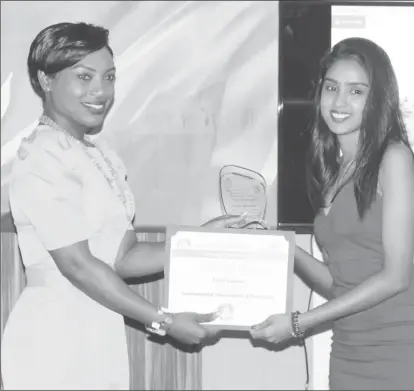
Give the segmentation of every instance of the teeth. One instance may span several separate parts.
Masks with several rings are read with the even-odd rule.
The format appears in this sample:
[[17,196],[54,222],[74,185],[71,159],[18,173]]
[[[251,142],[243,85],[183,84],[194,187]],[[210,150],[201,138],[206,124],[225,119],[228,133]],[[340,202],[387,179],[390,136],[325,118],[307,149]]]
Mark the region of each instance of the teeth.
[[97,109],[101,109],[105,106],[103,104],[99,105],[91,104],[84,103],[85,106],[91,107]]
[[350,115],[351,114],[337,113],[332,112],[332,116],[337,119],[344,119],[349,117]]

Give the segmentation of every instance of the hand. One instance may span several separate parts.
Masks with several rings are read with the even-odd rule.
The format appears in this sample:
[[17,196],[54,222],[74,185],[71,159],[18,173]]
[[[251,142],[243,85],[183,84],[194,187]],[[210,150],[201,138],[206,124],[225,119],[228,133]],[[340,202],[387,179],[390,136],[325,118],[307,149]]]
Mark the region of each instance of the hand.
[[243,213],[242,215],[223,215],[212,219],[202,225],[202,227],[217,228],[239,228],[244,226],[248,223],[253,220],[247,217],[247,213]]
[[199,323],[212,322],[220,315],[217,312],[202,314],[191,312],[183,312],[181,313],[176,313],[173,317],[173,321],[167,332],[173,338],[187,344],[200,344],[203,340],[216,334],[219,331],[213,329],[209,330]]
[[264,341],[275,343],[281,343],[290,339],[293,338],[292,331],[291,314],[277,314],[269,317],[263,322],[257,325],[251,327],[250,332],[252,338],[266,340]]

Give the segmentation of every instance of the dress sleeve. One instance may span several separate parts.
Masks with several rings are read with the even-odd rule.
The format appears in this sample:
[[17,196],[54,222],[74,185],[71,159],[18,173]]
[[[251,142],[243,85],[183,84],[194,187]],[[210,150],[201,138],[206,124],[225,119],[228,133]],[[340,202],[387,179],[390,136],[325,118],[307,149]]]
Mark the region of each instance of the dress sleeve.
[[18,210],[33,227],[39,239],[48,251],[66,246],[89,239],[88,224],[83,205],[82,176],[81,164],[76,150],[70,147],[64,148],[58,143],[58,139],[49,139],[44,135],[31,144],[28,155],[20,162],[21,168],[12,179],[10,187],[10,199],[12,210]]

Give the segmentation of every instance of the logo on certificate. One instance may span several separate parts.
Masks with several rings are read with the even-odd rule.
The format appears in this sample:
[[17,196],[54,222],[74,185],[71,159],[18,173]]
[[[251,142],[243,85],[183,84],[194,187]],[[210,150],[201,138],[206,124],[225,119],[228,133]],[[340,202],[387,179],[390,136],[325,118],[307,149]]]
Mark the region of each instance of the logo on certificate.
[[190,240],[183,238],[185,239],[180,239],[177,244],[177,249],[187,249],[191,248],[191,244]]
[[234,309],[233,305],[229,304],[223,304],[218,307],[219,318],[222,320],[229,320],[233,318],[234,313]]

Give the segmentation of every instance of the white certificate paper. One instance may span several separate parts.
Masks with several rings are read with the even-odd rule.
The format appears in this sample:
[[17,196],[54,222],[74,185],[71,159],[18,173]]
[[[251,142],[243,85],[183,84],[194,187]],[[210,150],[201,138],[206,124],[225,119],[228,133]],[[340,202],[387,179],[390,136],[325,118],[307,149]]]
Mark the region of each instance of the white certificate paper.
[[166,269],[167,292],[165,305],[173,312],[194,311],[200,313],[219,311],[220,317],[209,324],[229,329],[243,329],[265,320],[269,315],[283,313],[290,311],[292,295],[294,232],[226,229],[210,231],[207,227],[198,229],[178,229],[168,235],[170,250],[169,262]]

